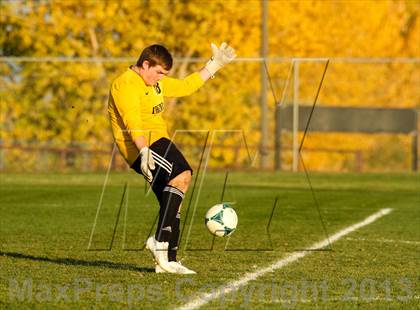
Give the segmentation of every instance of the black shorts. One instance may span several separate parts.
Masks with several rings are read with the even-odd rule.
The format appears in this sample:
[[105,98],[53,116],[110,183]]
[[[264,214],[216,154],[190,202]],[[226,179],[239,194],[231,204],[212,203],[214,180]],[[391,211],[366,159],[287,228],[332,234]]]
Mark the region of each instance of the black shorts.
[[[152,152],[152,156],[155,163],[155,169],[151,170],[153,177],[152,188],[155,193],[161,192],[169,182],[171,180],[183,172],[188,170],[192,172],[192,168],[179,150],[173,142],[166,138],[162,138],[151,144],[149,148]],[[140,155],[131,166],[137,173],[142,174],[140,165],[141,163]]]

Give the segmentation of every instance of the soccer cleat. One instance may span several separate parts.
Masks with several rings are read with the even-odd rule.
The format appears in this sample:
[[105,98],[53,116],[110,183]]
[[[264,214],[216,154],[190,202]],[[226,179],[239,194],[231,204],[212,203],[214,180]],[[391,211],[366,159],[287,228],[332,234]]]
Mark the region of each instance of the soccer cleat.
[[146,244],[146,249],[148,249],[152,254],[156,263],[165,271],[171,273],[176,273],[176,270],[172,268],[168,261],[168,242],[159,242],[152,236],[147,239]]
[[166,273],[166,271],[162,269],[163,268],[159,266],[161,265],[156,264],[155,267],[155,272],[158,273]]
[[[167,264],[176,272],[172,272],[172,273],[181,274],[196,274],[196,272],[182,265],[180,262],[171,261]],[[166,272],[158,263],[155,268],[155,272],[158,273],[164,273]]]

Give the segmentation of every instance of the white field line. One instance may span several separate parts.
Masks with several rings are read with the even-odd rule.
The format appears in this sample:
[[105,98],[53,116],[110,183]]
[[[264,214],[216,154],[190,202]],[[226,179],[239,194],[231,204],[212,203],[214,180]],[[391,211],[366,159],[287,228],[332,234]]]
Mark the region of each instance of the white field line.
[[398,243],[409,244],[420,245],[420,241],[402,240],[383,239],[373,239],[357,238],[353,238],[347,237],[346,240],[355,241],[362,241],[371,242],[390,243]]
[[[176,309],[181,310],[187,310],[196,309],[206,304],[211,301],[234,291],[236,291],[241,287],[247,285],[247,283],[256,279],[266,274],[282,268],[287,265],[296,261],[313,252],[314,251],[302,251],[287,256],[277,261],[271,265],[254,272],[246,273],[243,277],[238,280],[231,282],[224,286],[222,286],[210,293],[202,294],[191,300],[187,303]],[[369,216],[362,221],[352,225],[319,242],[315,243],[307,249],[310,250],[321,249],[335,242],[345,236],[357,230],[374,222],[380,218],[390,213],[393,209],[387,208],[379,211]]]
[[[384,301],[399,301],[418,300],[420,299],[420,295],[414,295],[414,296],[392,297],[378,297],[370,298],[364,297],[366,298],[360,297],[344,297],[345,296],[333,298],[321,299],[321,302],[328,302],[351,301],[361,302]],[[279,303],[293,305],[293,303],[296,303],[296,300],[286,299],[277,299],[273,301],[275,302],[273,303]],[[300,300],[297,300],[297,302],[302,303],[316,303],[320,302],[318,300],[310,299],[304,299]]]

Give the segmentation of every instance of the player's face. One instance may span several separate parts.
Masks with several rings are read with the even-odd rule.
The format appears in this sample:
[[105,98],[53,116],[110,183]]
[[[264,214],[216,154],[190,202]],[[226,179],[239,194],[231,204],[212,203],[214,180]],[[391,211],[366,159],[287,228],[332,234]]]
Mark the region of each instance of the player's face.
[[148,62],[144,62],[146,63],[143,63],[143,70],[142,75],[143,79],[147,86],[148,85],[155,85],[165,76],[169,73],[169,71],[164,69],[161,65],[152,66],[154,67],[149,66]]

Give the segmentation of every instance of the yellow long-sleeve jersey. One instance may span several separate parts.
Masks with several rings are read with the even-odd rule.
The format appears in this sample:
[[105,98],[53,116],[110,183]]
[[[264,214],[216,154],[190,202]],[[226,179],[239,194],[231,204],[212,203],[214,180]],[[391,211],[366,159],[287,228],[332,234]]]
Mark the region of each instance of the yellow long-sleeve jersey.
[[143,136],[148,140],[149,145],[163,137],[169,138],[167,127],[162,115],[165,107],[164,102],[164,97],[180,97],[190,95],[202,86],[204,82],[198,73],[194,73],[181,80],[168,77],[162,78],[156,86],[147,86],[139,75],[131,69],[128,69],[116,78],[111,85],[108,106],[108,111],[113,135],[120,152],[130,166],[138,156],[139,151],[133,141],[134,137]]

